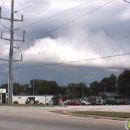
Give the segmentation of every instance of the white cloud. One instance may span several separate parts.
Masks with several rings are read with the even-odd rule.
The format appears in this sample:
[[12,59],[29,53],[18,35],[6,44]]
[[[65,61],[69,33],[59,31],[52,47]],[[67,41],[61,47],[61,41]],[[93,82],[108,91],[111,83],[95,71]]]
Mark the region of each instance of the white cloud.
[[94,33],[92,31],[88,31],[84,30],[81,26],[81,28],[78,28],[78,33],[74,33],[75,29],[67,35],[62,37],[61,36],[55,39],[47,38],[40,39],[35,41],[34,45],[24,51],[23,52],[25,58],[25,62],[36,62],[40,63],[53,62],[69,62],[74,61],[85,60],[86,58],[86,61],[78,62],[73,63],[72,65],[85,65],[89,66],[108,67],[113,67],[111,66],[117,67],[115,66],[125,67],[129,66],[129,63],[126,63],[130,58],[129,56],[117,57],[118,58],[100,59],[92,61],[87,61],[87,59],[98,58],[107,56],[111,55],[115,55],[125,53],[123,49],[124,44],[119,46],[114,40],[107,36],[105,32],[101,31]]

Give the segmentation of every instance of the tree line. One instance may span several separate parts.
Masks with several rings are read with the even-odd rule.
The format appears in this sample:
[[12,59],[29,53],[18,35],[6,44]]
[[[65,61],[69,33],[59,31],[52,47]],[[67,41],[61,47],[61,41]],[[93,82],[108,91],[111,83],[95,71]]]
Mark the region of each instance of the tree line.
[[[13,91],[14,95],[52,95],[57,95],[59,94],[63,95],[65,99],[68,99],[79,98],[91,95],[98,95],[100,91],[101,92],[117,92],[122,95],[125,96],[129,96],[130,94],[130,71],[129,69],[125,69],[117,78],[114,74],[112,74],[108,77],[103,78],[101,81],[95,81],[89,84],[89,86],[88,86],[84,83],[70,83],[66,86],[59,86],[56,81],[50,81],[39,79],[32,79],[30,82],[30,84],[25,84],[23,85],[19,83],[14,83],[13,86]],[[8,84],[5,84],[0,87],[2,88],[6,88],[7,92],[8,90]]]

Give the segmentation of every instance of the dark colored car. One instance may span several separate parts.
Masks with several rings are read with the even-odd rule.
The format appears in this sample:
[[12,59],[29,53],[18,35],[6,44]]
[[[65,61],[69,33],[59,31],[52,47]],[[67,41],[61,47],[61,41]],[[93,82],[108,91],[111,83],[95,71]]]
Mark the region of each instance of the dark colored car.
[[113,105],[117,104],[116,103],[116,101],[114,97],[109,97],[105,99],[104,99],[106,104]]
[[81,102],[77,100],[73,100],[69,102],[68,101],[67,105],[81,105]]
[[104,99],[106,103],[106,104],[113,105],[122,105],[126,104],[126,101],[122,100],[124,99],[112,97],[107,97],[109,98]]

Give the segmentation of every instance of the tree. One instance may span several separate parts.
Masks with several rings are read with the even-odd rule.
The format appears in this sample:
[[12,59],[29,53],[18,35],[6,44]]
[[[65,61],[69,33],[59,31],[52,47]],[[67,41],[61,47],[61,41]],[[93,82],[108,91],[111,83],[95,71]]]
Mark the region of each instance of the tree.
[[90,82],[90,86],[89,91],[91,95],[98,95],[100,91],[101,92],[105,92],[103,91],[110,92],[115,92],[116,90],[116,85],[117,79],[115,75],[111,74],[111,76],[107,78],[108,77],[103,78],[100,82],[96,81],[95,81],[91,83]]
[[58,84],[54,81],[50,81],[38,79],[33,80],[35,79],[32,80],[30,81],[32,93],[33,93],[33,89],[34,90],[34,94],[37,95],[43,95],[44,93],[44,95],[48,94],[55,95],[59,93],[59,89]]
[[79,97],[82,98],[86,92],[86,84],[84,83],[78,83],[77,86],[77,90],[79,94]]
[[97,94],[101,91],[99,89],[100,85],[97,81],[93,81],[95,82],[90,83],[90,94],[93,95],[99,95]]
[[118,89],[119,93],[124,95],[129,96],[130,94],[130,70],[126,69],[125,69],[123,73],[121,73],[118,77],[118,81],[117,86],[118,84]]
[[77,84],[75,83],[71,83],[67,85],[69,86],[67,88],[69,92],[69,95],[70,99],[76,98],[79,97],[79,92],[77,90]]
[[21,87],[22,86],[18,83],[14,83],[13,86],[13,94],[15,95],[19,95],[23,93],[24,89],[25,88]]
[[115,75],[113,74],[111,74],[111,76],[107,78],[103,78],[103,80],[101,80],[100,85],[100,91],[103,92],[101,91],[106,90],[106,92],[115,92],[116,90],[116,83],[117,79]]

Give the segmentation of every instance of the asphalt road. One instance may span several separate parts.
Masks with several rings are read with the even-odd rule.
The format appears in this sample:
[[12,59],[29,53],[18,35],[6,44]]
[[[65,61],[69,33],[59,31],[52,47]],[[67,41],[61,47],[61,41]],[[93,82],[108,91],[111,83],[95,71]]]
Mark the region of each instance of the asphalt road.
[[46,108],[28,107],[0,107],[0,130],[125,130],[124,123],[124,121],[105,120],[103,119],[91,118],[79,117],[66,115],[58,114],[50,112],[51,108]]

